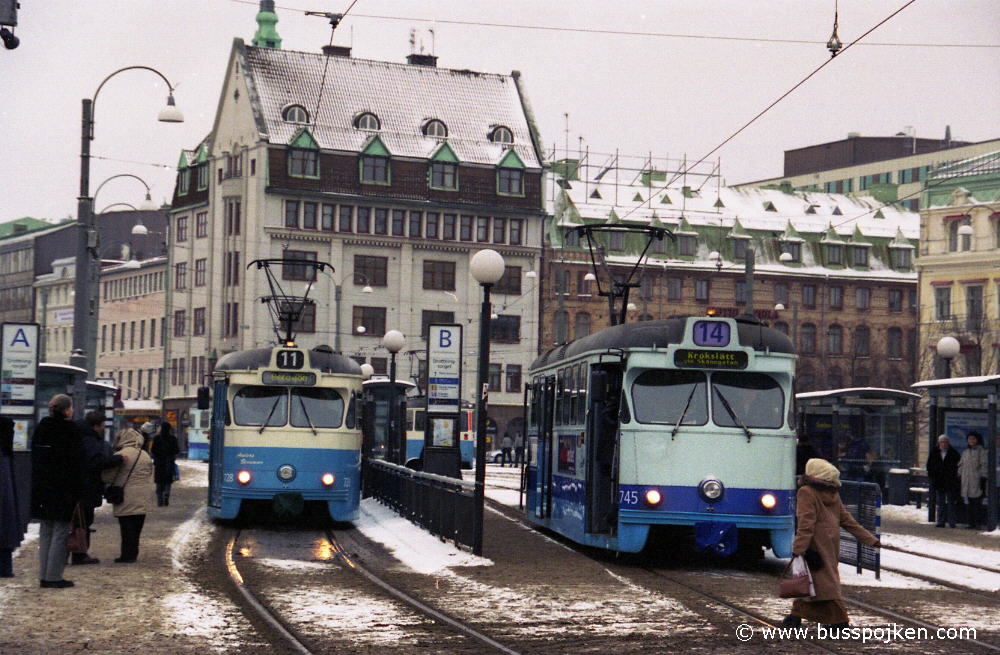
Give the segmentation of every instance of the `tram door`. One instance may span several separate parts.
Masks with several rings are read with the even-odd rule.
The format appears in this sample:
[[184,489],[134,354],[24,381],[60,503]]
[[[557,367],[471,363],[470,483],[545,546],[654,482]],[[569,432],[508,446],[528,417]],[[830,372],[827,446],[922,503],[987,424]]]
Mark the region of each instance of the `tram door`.
[[223,380],[219,380],[214,383],[212,402],[212,412],[209,433],[209,456],[210,464],[208,505],[216,508],[221,507],[224,464],[225,429],[227,414],[227,400],[228,384]]
[[621,367],[595,367],[591,368],[589,405],[587,415],[588,448],[587,457],[586,511],[587,533],[612,533],[617,521],[617,507],[616,498],[617,472],[615,464],[622,377]]
[[552,498],[553,432],[554,405],[555,393],[555,379],[552,375],[545,379],[542,396],[539,404],[541,417],[537,450],[537,505],[535,510],[537,518],[545,518],[551,515]]

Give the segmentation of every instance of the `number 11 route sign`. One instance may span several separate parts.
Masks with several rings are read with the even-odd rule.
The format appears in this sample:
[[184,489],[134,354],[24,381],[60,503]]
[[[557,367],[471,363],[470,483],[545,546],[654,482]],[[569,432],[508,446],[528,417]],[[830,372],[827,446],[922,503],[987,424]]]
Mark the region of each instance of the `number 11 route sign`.
[[462,341],[462,325],[430,325],[428,334],[427,369],[428,375],[427,408],[428,413],[457,415],[460,411],[461,395]]

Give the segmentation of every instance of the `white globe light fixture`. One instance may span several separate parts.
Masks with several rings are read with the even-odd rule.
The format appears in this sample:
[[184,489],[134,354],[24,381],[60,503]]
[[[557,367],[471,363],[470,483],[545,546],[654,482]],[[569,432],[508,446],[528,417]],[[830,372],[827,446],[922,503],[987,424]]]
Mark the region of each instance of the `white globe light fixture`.
[[530,270],[525,273],[525,278],[528,279],[533,279],[537,278],[537,274],[534,270]]
[[374,369],[372,365],[367,363],[365,363],[360,366],[361,372],[363,379],[367,380],[371,378],[374,373]]
[[405,345],[405,338],[401,331],[395,330],[390,330],[382,337],[382,344],[389,352],[394,354],[402,350]]
[[133,235],[142,236],[146,235],[150,232],[147,227],[141,223],[138,223],[131,228],[131,234]]
[[626,306],[627,311],[633,312],[637,310],[637,307],[635,303],[629,302]]
[[589,282],[594,282],[598,279],[597,278],[595,274],[591,272],[588,272],[584,277],[584,281]]
[[505,263],[503,258],[497,251],[490,249],[486,249],[476,252],[471,259],[470,266],[471,273],[478,283],[485,285],[487,284],[492,285],[499,281],[503,275],[505,270]]
[[152,201],[150,193],[147,191],[144,201],[139,205],[139,210],[144,211],[156,211],[158,207],[155,202]]
[[958,235],[963,236],[971,236],[975,233],[973,227],[969,224],[964,224],[959,227],[957,231]]
[[786,309],[783,303],[778,303],[774,305],[774,310],[780,312],[780,311],[784,311]]
[[362,293],[366,294],[370,294],[373,293],[373,289],[371,286],[365,285],[362,289]]
[[175,100],[171,92],[167,100],[167,105],[158,113],[158,119],[161,122],[176,123],[184,122],[184,118],[182,112],[176,107]]
[[782,252],[779,257],[779,261],[783,263],[789,263],[793,261],[793,256],[788,252]]
[[937,344],[937,354],[941,357],[949,360],[955,357],[960,353],[961,345],[957,339],[951,336],[945,336],[940,339]]
[[356,330],[357,334],[361,335],[365,333],[367,331],[366,330],[365,326],[361,325],[356,328]]
[[708,259],[713,262],[714,262],[720,259],[720,253],[717,251],[711,251],[708,256]]

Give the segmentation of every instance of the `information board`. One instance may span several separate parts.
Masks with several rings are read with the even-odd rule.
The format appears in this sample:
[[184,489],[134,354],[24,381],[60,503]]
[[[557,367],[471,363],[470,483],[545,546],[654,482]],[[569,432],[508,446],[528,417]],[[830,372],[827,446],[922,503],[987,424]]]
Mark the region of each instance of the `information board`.
[[460,410],[461,400],[462,346],[462,325],[430,325],[428,329],[427,368],[427,413],[432,414],[449,414],[457,416]]
[[0,414],[11,416],[33,415],[34,410],[37,380],[38,346],[39,328],[37,324],[17,323],[4,323],[0,332],[2,339],[0,343]]

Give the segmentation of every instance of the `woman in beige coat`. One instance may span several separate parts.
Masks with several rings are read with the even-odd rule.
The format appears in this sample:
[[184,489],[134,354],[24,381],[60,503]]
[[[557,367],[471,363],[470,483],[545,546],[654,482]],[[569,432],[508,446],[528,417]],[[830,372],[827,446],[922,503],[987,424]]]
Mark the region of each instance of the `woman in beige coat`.
[[131,428],[126,428],[117,434],[114,446],[115,454],[121,455],[125,459],[118,468],[106,470],[102,476],[106,483],[123,487],[124,491],[124,501],[113,506],[114,516],[118,518],[121,536],[121,555],[113,561],[117,563],[132,563],[137,560],[140,536],[148,509],[151,505],[153,494],[153,465],[151,457],[143,450],[144,438],[139,432]]
[[982,445],[982,438],[978,432],[973,431],[967,435],[967,447],[962,454],[958,467],[958,473],[961,481],[960,492],[966,503],[968,528],[977,529],[982,517],[982,500],[986,486],[988,459],[987,452]]
[[848,616],[842,599],[838,565],[841,526],[862,543],[871,546],[879,546],[878,539],[861,526],[844,507],[839,497],[839,470],[826,460],[815,458],[807,461],[797,494],[797,527],[792,546],[793,555],[804,556],[808,549],[819,555],[808,557],[816,594],[810,598],[795,599],[790,613],[782,623],[787,627],[798,627],[803,619],[836,627],[848,627]]

